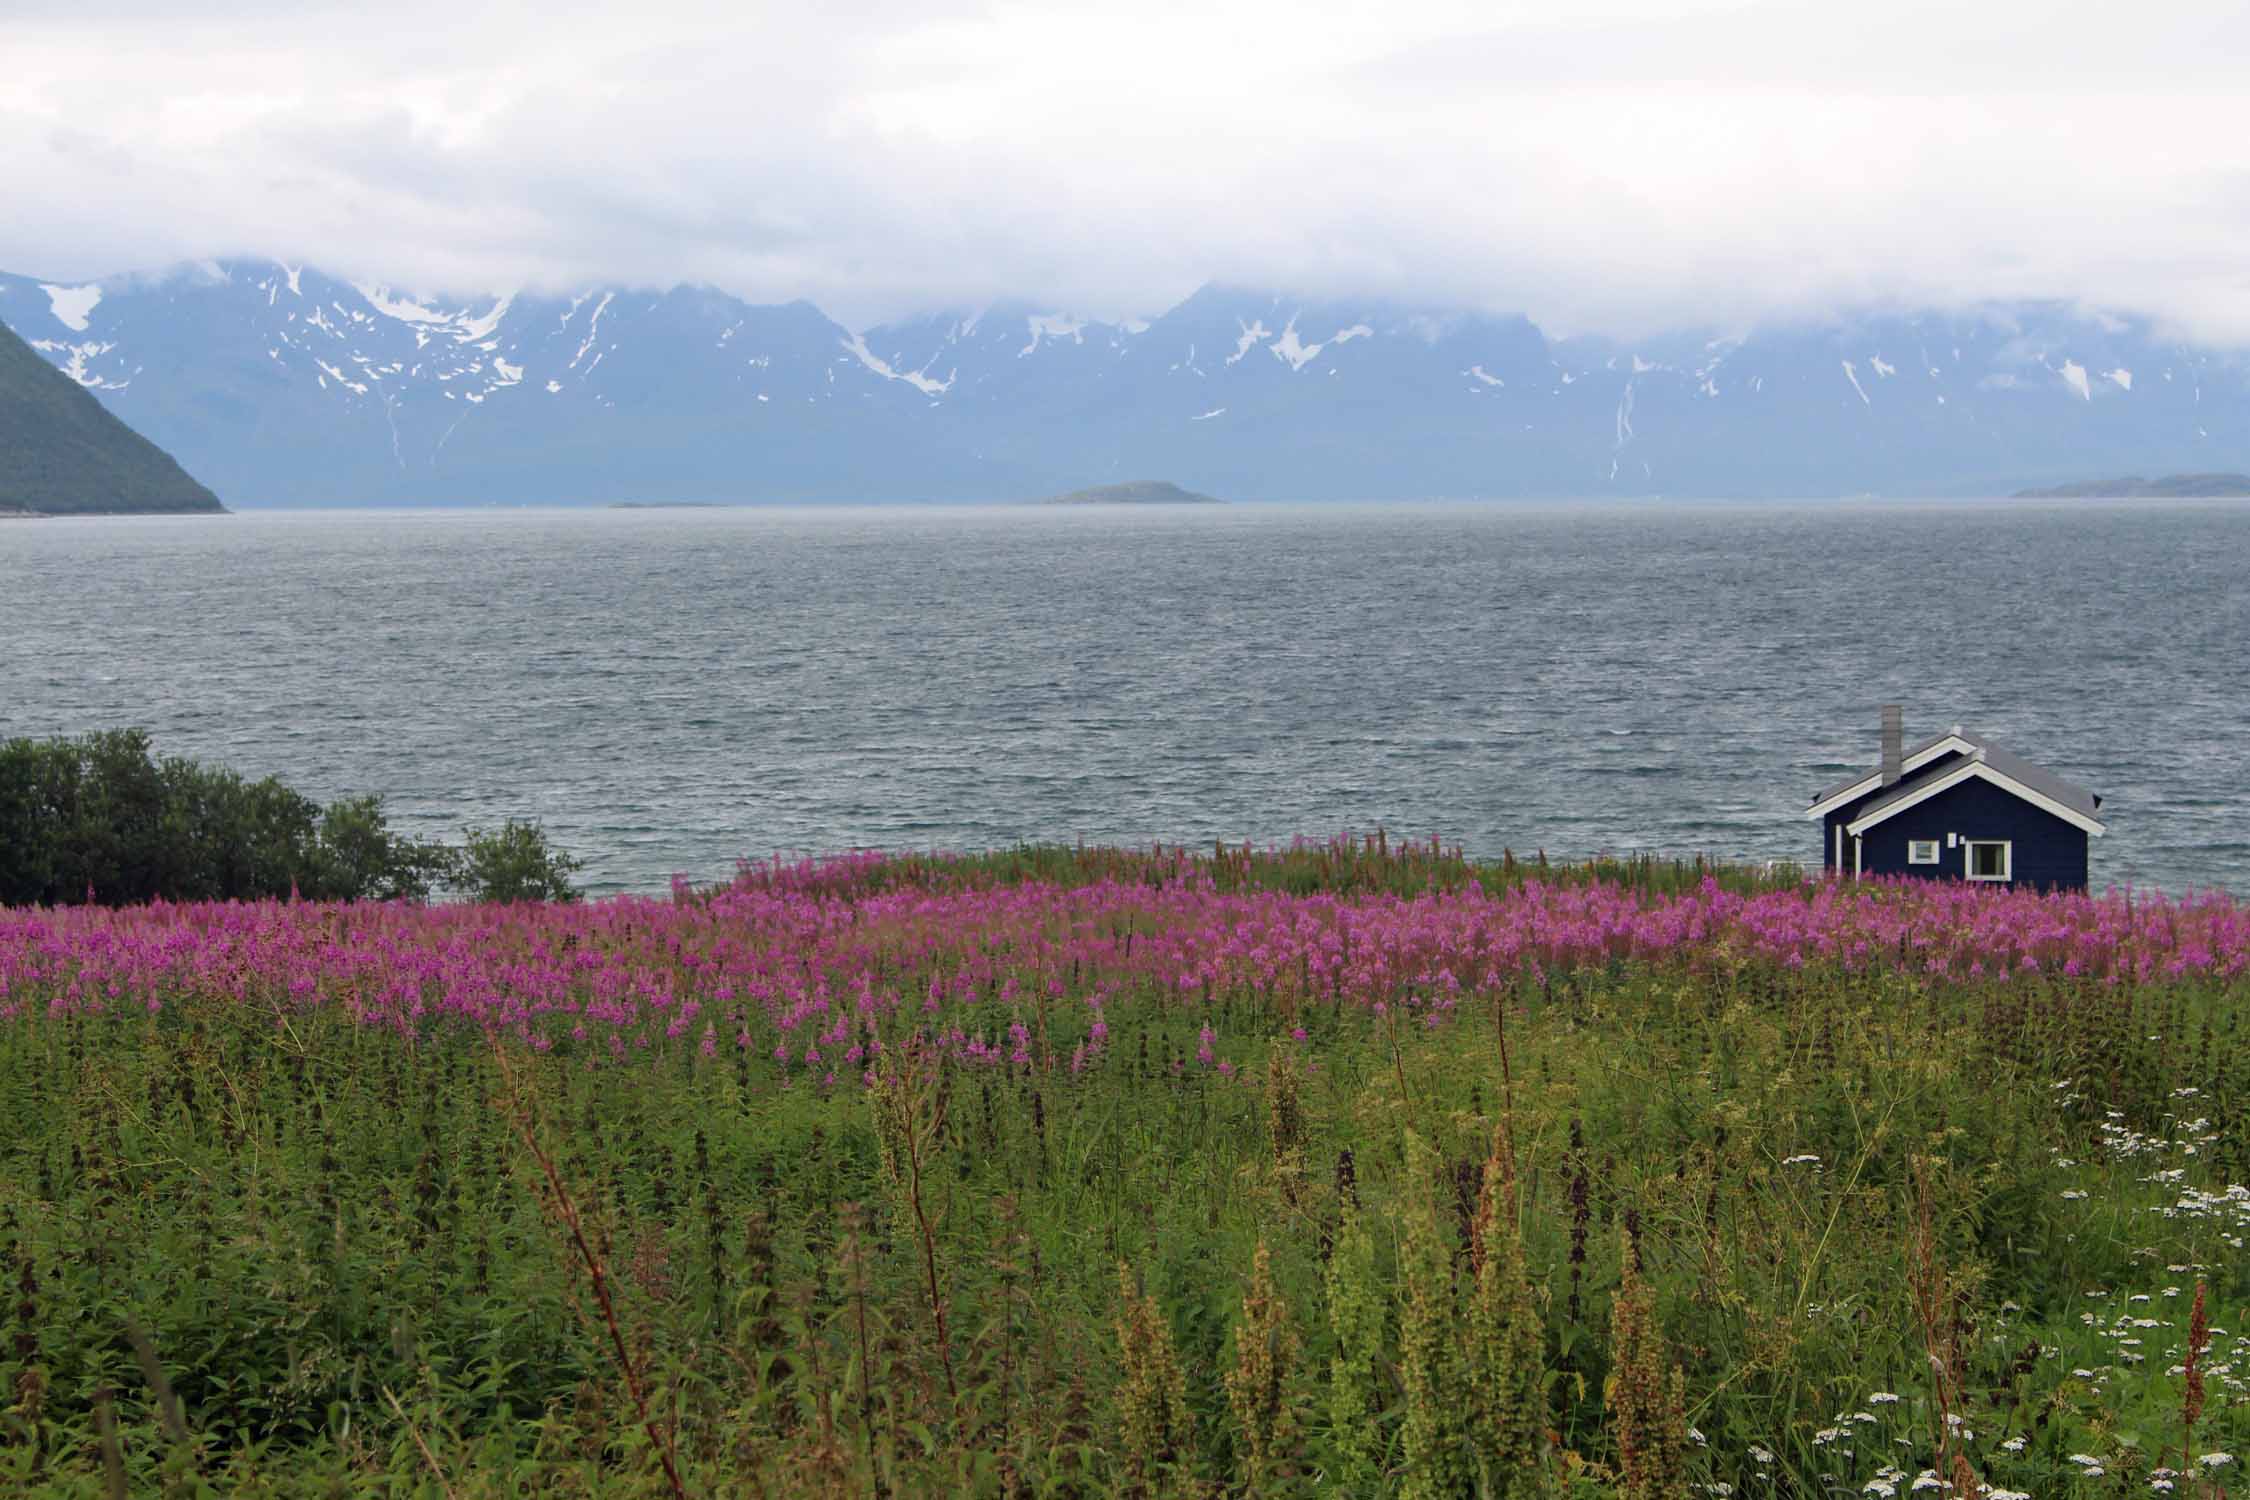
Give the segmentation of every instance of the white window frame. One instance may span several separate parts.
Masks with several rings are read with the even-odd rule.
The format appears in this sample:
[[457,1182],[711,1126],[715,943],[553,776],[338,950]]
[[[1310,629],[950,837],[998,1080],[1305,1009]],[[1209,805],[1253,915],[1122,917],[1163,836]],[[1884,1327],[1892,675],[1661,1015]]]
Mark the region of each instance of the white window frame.
[[1941,863],[1940,841],[1934,838],[1926,839],[1909,839],[1907,851],[1907,862],[1911,865],[1936,865]]
[[[1984,839],[1963,838],[1965,879],[1973,882],[2004,883],[2012,880],[2012,841]],[[1996,846],[2002,850],[2002,872],[1997,875],[1981,875],[1976,873],[1976,849],[1987,846]]]

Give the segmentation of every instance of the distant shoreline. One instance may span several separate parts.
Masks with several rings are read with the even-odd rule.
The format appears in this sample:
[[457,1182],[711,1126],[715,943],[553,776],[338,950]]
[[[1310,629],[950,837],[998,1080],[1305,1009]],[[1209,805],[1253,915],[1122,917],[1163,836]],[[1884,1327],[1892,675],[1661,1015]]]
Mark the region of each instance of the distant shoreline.
[[2011,498],[2045,499],[2250,498],[2250,475],[2235,473],[2173,474],[2154,479],[2133,476],[2076,482],[2049,488],[2018,490]]
[[1140,480],[1091,487],[1044,498],[1033,503],[1045,506],[1159,505],[1216,505],[1226,503],[1215,497],[1186,490],[1168,481]]
[[18,509],[0,509],[0,521],[13,520],[31,521],[88,518],[145,517],[197,517],[234,515],[233,511],[223,508],[183,508],[76,509],[68,511],[49,511]]

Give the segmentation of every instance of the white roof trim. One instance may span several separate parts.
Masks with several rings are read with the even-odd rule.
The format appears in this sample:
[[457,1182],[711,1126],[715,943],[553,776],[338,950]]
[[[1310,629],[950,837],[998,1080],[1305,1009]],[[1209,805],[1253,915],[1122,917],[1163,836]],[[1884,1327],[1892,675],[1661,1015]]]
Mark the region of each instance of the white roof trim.
[[1983,760],[1970,760],[1939,778],[1913,795],[1847,825],[1848,831],[1855,837],[1891,817],[1959,785],[1967,779],[1981,778],[2097,838],[2107,833],[2104,825],[2040,793],[1999,771]]
[[[1961,736],[1957,728],[1943,739],[1901,762],[1901,777],[1950,753],[1973,754],[1977,747]],[[1880,772],[1870,774],[1846,789],[1813,804],[1803,815],[1807,820],[1823,818],[1830,812],[1881,787]]]

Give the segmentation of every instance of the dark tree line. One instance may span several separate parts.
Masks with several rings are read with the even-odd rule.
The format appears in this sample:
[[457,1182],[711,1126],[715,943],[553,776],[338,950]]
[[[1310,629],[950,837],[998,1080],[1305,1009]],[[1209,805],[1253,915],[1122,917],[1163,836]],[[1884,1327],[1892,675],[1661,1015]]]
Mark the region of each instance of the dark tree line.
[[571,900],[578,894],[570,881],[581,862],[549,846],[538,825],[511,820],[495,831],[470,830],[461,846],[413,838],[388,828],[380,796],[347,798],[322,805],[270,776],[253,782],[232,769],[152,754],[146,731],[130,728],[63,739],[0,741],[0,905],[129,904],[156,900],[303,898],[330,900],[427,899],[442,891],[478,900]]

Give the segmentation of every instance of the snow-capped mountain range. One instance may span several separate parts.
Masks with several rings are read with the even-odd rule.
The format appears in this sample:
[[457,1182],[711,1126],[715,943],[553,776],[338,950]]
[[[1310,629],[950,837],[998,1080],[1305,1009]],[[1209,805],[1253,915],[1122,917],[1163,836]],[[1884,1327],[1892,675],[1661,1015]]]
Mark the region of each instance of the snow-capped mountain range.
[[1208,287],[1156,318],[1107,325],[1020,305],[849,330],[806,303],[756,306],[710,289],[593,288],[570,297],[498,296],[458,305],[271,262],[233,261],[81,284],[0,274],[0,320],[232,504],[1005,500],[1150,475],[1232,499],[1465,496],[1964,494],[2110,475],[2250,468],[2250,360],[2158,339],[2145,324],[2042,304],[1619,342],[1550,339],[1526,319]]

